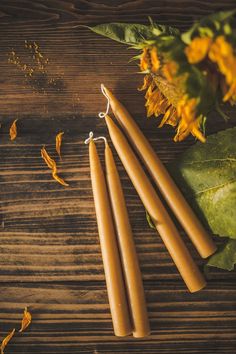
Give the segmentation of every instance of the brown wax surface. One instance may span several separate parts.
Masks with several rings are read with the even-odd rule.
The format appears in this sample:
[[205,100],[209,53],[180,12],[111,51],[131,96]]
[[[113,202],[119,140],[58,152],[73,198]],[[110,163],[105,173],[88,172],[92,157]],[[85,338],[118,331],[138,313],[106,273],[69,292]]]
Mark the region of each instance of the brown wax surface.
[[172,258],[178,269],[190,292],[195,292],[203,288],[206,284],[205,280],[197,267],[167,212],[145,173],[123,134],[109,116],[106,116],[105,118],[111,139],[120,158],[130,178],[146,209],[150,215],[160,235]]
[[147,311],[144,291],[142,279],[137,256],[127,210],[123,192],[118,172],[115,163],[112,152],[108,144],[106,144],[105,151],[106,175],[108,187],[114,218],[121,256],[124,272],[124,276],[126,283],[127,291],[130,307],[132,320],[134,328],[133,333],[134,337],[141,337],[148,336],[150,332],[150,329]]
[[103,262],[108,295],[111,313],[115,335],[120,336],[125,336],[132,333],[132,328],[126,295],[125,291],[125,287],[119,255],[118,247],[114,230],[110,203],[106,186],[105,179],[95,144],[92,140],[89,144],[90,169],[95,207],[100,241]]
[[166,200],[185,230],[201,256],[205,258],[213,254],[216,250],[216,246],[209,235],[205,230],[183,196],[166,169],[158,157],[138,126],[125,108],[107,88],[104,89],[109,98],[112,110],[115,116],[125,131],[130,141],[148,169],[152,177]]

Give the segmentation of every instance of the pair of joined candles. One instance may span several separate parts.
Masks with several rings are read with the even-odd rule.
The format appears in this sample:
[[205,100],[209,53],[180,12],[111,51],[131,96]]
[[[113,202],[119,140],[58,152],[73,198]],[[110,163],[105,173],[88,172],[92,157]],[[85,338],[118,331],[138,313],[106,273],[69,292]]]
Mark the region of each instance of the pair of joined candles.
[[169,205],[172,209],[201,256],[205,258],[209,256],[215,252],[216,247],[212,239],[206,232],[197,218],[185,200],[183,196],[171,178],[166,169],[157,156],[149,143],[133,119],[125,108],[108,89],[102,86],[102,91],[108,100],[107,112],[100,117],[104,117],[109,131],[110,137],[123,165],[133,184],[141,200],[150,216],[158,231],[178,270],[190,292],[196,292],[203,288],[206,284],[206,282],[190,254],[174,224],[156,192],[124,135],[118,127],[107,114],[110,106],[117,120],[120,124],[128,137],[134,148],[146,166],[154,181],[160,190]]
[[[143,284],[131,228],[121,183],[112,152],[105,137],[101,137],[93,138],[93,133],[90,131],[89,138],[84,141],[89,144],[90,172],[95,206],[103,263],[111,313],[115,335],[120,336],[126,336],[132,333],[136,338],[147,336],[150,331],[145,299]],[[105,178],[101,164],[94,141],[101,139],[105,140],[105,155],[106,177]],[[115,224],[114,228],[113,219]]]

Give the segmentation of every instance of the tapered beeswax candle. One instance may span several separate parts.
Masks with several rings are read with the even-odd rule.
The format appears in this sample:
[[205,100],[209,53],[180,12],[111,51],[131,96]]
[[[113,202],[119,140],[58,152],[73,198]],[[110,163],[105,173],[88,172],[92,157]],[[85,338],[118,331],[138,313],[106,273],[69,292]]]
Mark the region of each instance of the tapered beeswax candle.
[[132,144],[143,161],[161,192],[195,246],[201,256],[205,258],[213,254],[216,250],[216,246],[195,215],[171,177],[138,126],[125,108],[107,88],[103,87],[105,93],[109,100],[113,113],[123,128]]
[[89,147],[90,169],[95,207],[99,234],[104,269],[108,295],[111,313],[115,335],[120,336],[125,336],[132,333],[132,328],[125,290],[125,286],[122,271],[121,262],[119,256],[119,252],[115,234],[108,194],[103,172],[94,141],[90,139]]
[[151,184],[141,165],[128,143],[126,139],[120,130],[107,114],[105,118],[109,133],[112,141],[125,169],[129,176],[147,211],[151,217],[165,245],[178,269],[190,292],[195,292],[203,288],[207,284],[186,247],[175,226],[158,196],[155,190]]
[[142,279],[137,256],[132,233],[125,201],[120,179],[115,163],[112,152],[107,142],[106,142],[105,151],[106,177],[114,218],[120,251],[127,291],[128,298],[130,306],[131,316],[134,329],[133,332],[134,337],[144,337],[149,335],[150,329],[147,311],[144,291]]

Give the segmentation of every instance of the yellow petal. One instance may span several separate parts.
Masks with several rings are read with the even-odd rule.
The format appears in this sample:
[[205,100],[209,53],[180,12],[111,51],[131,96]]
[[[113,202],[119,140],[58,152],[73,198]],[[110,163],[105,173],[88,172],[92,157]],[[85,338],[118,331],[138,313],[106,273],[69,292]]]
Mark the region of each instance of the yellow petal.
[[229,100],[231,98],[235,98],[236,96],[236,80],[234,81],[233,82],[229,89],[226,93],[223,98],[223,102],[225,102]]
[[172,126],[176,126],[178,124],[179,118],[178,119],[177,113],[175,107],[171,106],[170,106],[166,111],[163,117],[159,126],[157,127],[161,128],[164,124],[168,124]]
[[148,89],[148,88],[150,85],[152,81],[152,77],[150,75],[146,75],[144,76],[143,85],[137,89],[139,90],[137,91],[141,91],[147,89]]
[[41,155],[47,165],[50,169],[54,169],[56,165],[56,163],[48,154],[44,146],[41,150]]
[[210,37],[197,37],[192,40],[192,41],[185,49],[185,53],[187,57],[189,63],[193,64],[198,63],[203,60],[206,56],[209,50],[212,40]]
[[19,332],[23,332],[30,324],[32,319],[31,313],[27,310],[27,308],[26,306],[24,310],[21,326],[21,330],[20,328]]
[[70,186],[64,180],[57,175],[57,167],[56,163],[48,154],[44,146],[41,150],[41,155],[47,165],[52,171],[52,177],[59,183],[64,186]]
[[183,141],[190,133],[199,140],[203,143],[207,140],[206,139],[202,132],[201,132],[199,128],[200,126],[200,122],[202,121],[202,117],[200,115],[198,118],[194,118],[196,119],[192,122],[190,123],[186,122],[182,117],[181,119],[178,126],[176,136],[175,134],[174,140],[175,142],[179,141]]
[[13,336],[15,332],[15,329],[13,329],[3,340],[1,344],[1,354],[4,354],[4,350],[8,343],[11,339]]
[[234,54],[234,50],[232,44],[226,40],[224,36],[218,36],[215,40],[213,44],[212,44],[208,54],[210,60],[218,65],[219,70],[225,77],[226,81],[229,86],[232,84],[235,79],[236,73],[236,58]]
[[143,47],[143,52],[140,59],[140,67],[141,71],[145,71],[148,70],[150,63],[149,52],[147,47],[145,47],[144,49]]
[[69,186],[69,184],[65,182],[62,178],[57,175],[57,171],[53,171],[52,174],[53,178],[59,183],[64,186]]
[[9,134],[10,136],[10,138],[12,141],[15,140],[16,136],[17,138],[17,124],[16,126],[17,119],[15,119],[12,124],[10,128]]
[[62,137],[64,133],[65,132],[61,132],[57,134],[56,137],[56,150],[61,160],[61,151]]
[[152,47],[152,49],[150,51],[151,67],[152,65],[151,69],[153,73],[157,72],[157,70],[158,70],[160,66],[160,62],[158,56],[157,49],[156,47]]

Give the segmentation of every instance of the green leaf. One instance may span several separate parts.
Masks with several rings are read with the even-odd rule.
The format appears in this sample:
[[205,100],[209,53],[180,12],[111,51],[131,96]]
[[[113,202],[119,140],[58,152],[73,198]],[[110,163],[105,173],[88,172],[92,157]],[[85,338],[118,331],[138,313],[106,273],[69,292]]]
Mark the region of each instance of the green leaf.
[[111,39],[125,44],[132,45],[136,45],[142,43],[147,40],[152,39],[155,37],[153,33],[153,25],[146,25],[130,23],[106,23],[104,24],[100,24],[93,27],[89,27],[92,31],[98,34],[102,35]]
[[223,248],[210,258],[207,264],[209,266],[217,267],[223,269],[230,271],[233,270],[236,263],[236,240],[229,239],[224,248]]
[[135,45],[139,45],[147,41],[151,40],[155,40],[159,35],[175,36],[179,35],[179,31],[176,29],[169,26],[159,25],[152,22],[151,21],[151,25],[147,25],[131,23],[109,23],[101,24],[91,27],[87,27],[94,32],[98,34],[102,35],[111,39],[125,44],[134,46]]
[[147,211],[146,209],[146,219],[150,227],[151,228],[156,229],[156,228],[148,212]]
[[164,25],[160,25],[153,23],[153,33],[158,36],[163,35],[164,35],[168,37],[176,37],[180,35],[180,33],[178,29],[173,27]]
[[208,137],[206,144],[197,143],[186,151],[170,168],[171,173],[184,194],[198,214],[213,233],[220,236],[236,239],[236,127],[215,134]]
[[211,231],[212,233],[221,237],[229,237],[228,241],[225,246],[210,258],[207,265],[229,270],[233,270],[236,262],[236,127],[208,136],[206,144],[198,143],[191,147],[173,164],[169,168],[171,174],[194,210],[199,217]]

